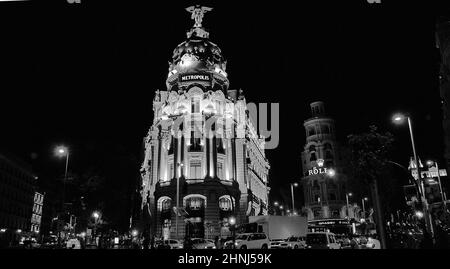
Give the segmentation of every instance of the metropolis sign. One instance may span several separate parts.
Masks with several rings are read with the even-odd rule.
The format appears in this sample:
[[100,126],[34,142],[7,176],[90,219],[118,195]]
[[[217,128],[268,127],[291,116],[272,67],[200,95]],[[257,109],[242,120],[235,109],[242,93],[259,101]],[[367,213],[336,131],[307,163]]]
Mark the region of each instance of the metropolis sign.
[[181,82],[196,81],[205,81],[209,82],[211,79],[209,75],[207,74],[184,74],[180,75],[180,80]]

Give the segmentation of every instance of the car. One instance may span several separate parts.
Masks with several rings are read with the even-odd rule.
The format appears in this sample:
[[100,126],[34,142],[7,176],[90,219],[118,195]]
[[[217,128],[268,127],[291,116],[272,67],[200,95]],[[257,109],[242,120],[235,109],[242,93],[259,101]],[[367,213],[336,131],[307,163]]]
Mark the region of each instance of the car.
[[[235,248],[240,249],[268,249],[270,242],[266,234],[264,233],[244,233],[242,234],[238,234],[236,237],[234,245],[235,245]],[[233,248],[233,241],[227,241],[224,248]]]
[[169,240],[164,240],[164,245],[168,246],[168,248],[173,249],[182,249],[183,247],[183,243],[181,241],[172,239],[167,239]]
[[269,248],[272,249],[276,249],[280,248],[280,244],[286,241],[284,240],[286,239],[274,239],[270,240]]
[[192,248],[195,249],[216,249],[216,247],[214,243],[205,239],[201,238],[192,238],[191,240]]
[[339,249],[341,248],[340,244],[336,242],[335,236],[333,233],[327,232],[315,232],[311,233],[308,233],[306,237],[306,247],[309,249]]
[[279,245],[279,248],[290,249],[304,249],[306,246],[306,239],[305,237],[291,236]]

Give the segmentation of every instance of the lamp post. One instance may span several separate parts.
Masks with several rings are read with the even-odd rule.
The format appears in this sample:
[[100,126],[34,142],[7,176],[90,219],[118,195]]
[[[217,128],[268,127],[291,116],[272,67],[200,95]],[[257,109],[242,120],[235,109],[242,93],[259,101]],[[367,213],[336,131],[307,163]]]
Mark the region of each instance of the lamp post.
[[437,175],[438,179],[439,189],[444,210],[445,212],[446,206],[446,202],[444,198],[444,195],[442,187],[440,178],[439,167],[437,161],[429,160],[426,162],[429,167],[435,166],[434,165],[434,164],[436,165]]
[[97,230],[98,220],[100,217],[100,213],[98,211],[94,211],[92,214],[92,216],[94,219],[94,241],[97,246],[97,239],[96,241],[97,235]]
[[368,199],[369,198],[365,197],[362,199],[362,203],[363,215],[364,220],[366,218],[365,209],[365,201],[368,201]]
[[425,197],[425,190],[420,170],[420,163],[418,162],[418,158],[416,152],[415,144],[414,139],[412,125],[410,117],[402,114],[395,114],[393,117],[393,122],[399,124],[403,123],[406,118],[407,120],[410,134],[412,149],[413,151],[414,161],[417,171],[417,180],[418,184],[419,194],[421,196],[422,204],[424,212],[426,228],[430,233],[431,237],[434,243],[434,235],[432,222],[431,217],[429,210],[427,201]]
[[[65,172],[63,181],[62,200],[61,210],[65,215],[65,187],[67,179],[68,170],[69,156],[69,151],[67,147],[62,145],[57,147],[56,147],[54,151],[55,155],[61,158],[65,156],[66,157]],[[59,231],[58,234],[58,240],[60,244],[61,242],[61,231]]]
[[352,193],[346,193],[346,205],[347,217],[346,215],[347,219],[348,221],[349,219],[349,197],[353,196],[352,195]]
[[294,187],[297,187],[298,185],[298,183],[294,182],[296,183],[292,183],[290,184],[291,190],[292,206],[292,212],[295,212],[295,204],[294,200],[295,202],[294,195]]
[[[176,216],[176,239],[179,240],[178,226],[179,208],[179,195],[180,197],[179,190],[179,184],[180,176],[177,175],[176,188],[176,212],[175,210]],[[177,166],[180,167],[180,175],[183,167],[183,163],[177,163]]]

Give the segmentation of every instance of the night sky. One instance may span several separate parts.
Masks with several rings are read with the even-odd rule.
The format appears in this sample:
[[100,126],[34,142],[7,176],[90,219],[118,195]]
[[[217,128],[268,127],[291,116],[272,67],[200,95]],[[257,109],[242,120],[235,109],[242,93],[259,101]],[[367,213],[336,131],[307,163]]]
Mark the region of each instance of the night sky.
[[[173,49],[186,38],[186,32],[194,24],[185,8],[198,2],[215,9],[206,14],[203,23],[210,33],[210,40],[219,45],[228,62],[227,71],[231,89],[243,89],[248,103],[280,103],[280,146],[266,152],[271,165],[270,177],[274,198],[278,197],[278,189],[301,177],[300,155],[305,141],[304,120],[310,117],[309,102],[324,100],[329,115],[335,118],[339,141],[345,143],[347,135],[367,130],[370,124],[377,124],[382,131],[391,131],[396,139],[392,160],[407,165],[411,150],[407,126],[393,126],[390,121],[392,113],[398,111],[410,112],[413,119],[418,153],[422,160],[431,157],[443,160],[442,117],[437,75],[439,55],[434,42],[435,14],[422,5],[384,3],[372,6],[365,1],[333,1],[317,4],[301,1],[296,5],[281,1],[270,2],[188,1],[184,3],[143,1],[134,4],[124,1],[82,1],[80,5],[59,1],[45,4],[34,1],[23,3],[1,3],[0,14],[1,32],[0,53],[0,113],[1,117],[0,148],[21,158],[32,165],[34,171],[40,176],[50,178],[64,169],[62,162],[52,155],[54,145],[67,144],[71,149],[71,170],[83,171],[86,157],[103,161],[110,153],[109,144],[119,147],[140,159],[143,151],[141,142],[152,122],[152,100],[156,89],[163,90]],[[119,167],[111,165],[112,172]]]

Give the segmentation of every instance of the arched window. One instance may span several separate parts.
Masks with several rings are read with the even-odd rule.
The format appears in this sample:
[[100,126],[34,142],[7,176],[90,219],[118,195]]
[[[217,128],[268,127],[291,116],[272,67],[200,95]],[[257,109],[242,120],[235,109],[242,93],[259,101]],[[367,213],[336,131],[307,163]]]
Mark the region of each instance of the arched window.
[[232,209],[231,202],[230,198],[224,197],[223,197],[219,199],[219,206],[220,210],[225,211],[231,211]]
[[332,159],[333,157],[333,155],[331,151],[329,150],[328,149],[325,153],[325,158],[328,159]]
[[315,145],[310,145],[309,150],[309,152],[316,152],[316,148]]
[[314,161],[317,160],[316,155],[315,153],[311,153],[310,160],[310,161]]
[[189,195],[183,198],[183,204],[187,209],[192,210],[199,210],[205,207],[206,207],[206,197],[202,195],[198,194],[191,194],[193,195]]
[[158,211],[165,212],[170,211],[172,202],[171,198],[167,197],[168,196],[163,196],[158,199],[158,203],[157,204]]
[[308,130],[308,136],[311,136],[316,134],[315,129],[312,127],[311,126]]

